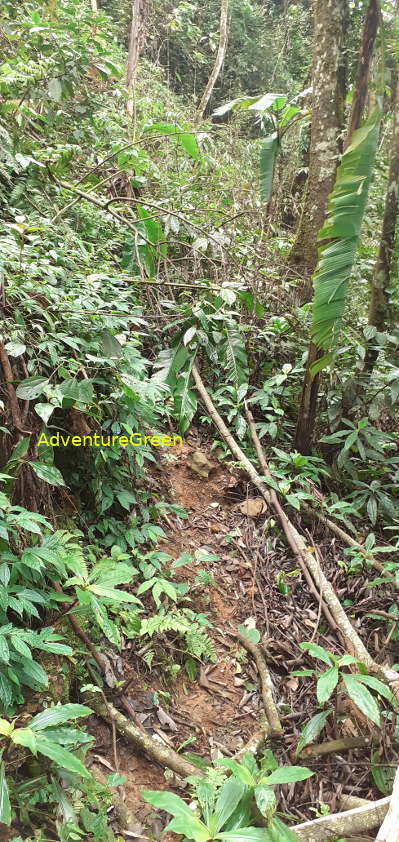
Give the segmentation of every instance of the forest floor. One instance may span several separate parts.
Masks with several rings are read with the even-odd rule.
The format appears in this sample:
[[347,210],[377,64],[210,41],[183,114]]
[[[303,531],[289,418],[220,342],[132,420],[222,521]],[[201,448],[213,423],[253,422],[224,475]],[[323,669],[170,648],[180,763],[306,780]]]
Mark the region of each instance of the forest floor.
[[[209,630],[217,656],[215,664],[202,666],[195,682],[188,679],[184,668],[170,681],[163,665],[155,660],[149,670],[137,656],[128,641],[117,666],[120,676],[131,681],[128,700],[148,733],[178,751],[181,746],[209,760],[237,754],[260,729],[263,711],[256,665],[236,639],[237,626],[246,621],[259,630],[284,731],[282,740],[267,741],[280,765],[299,764],[310,767],[318,774],[301,783],[279,787],[279,810],[300,822],[314,817],[311,805],[327,803],[332,813],[339,808],[342,793],[372,799],[381,797],[369,770],[376,761],[390,767],[398,764],[391,731],[377,730],[348,699],[335,713],[320,740],[363,736],[369,740],[368,746],[314,757],[305,749],[299,758],[294,754],[301,729],[318,710],[315,698],[315,679],[293,677],[291,671],[321,666],[298,648],[301,641],[312,641],[335,653],[343,652],[339,640],[326,622],[267,511],[253,518],[242,513],[243,503],[259,496],[239,471],[221,461],[194,427],[181,447],[167,449],[174,459],[161,459],[152,472],[152,481],[168,501],[186,508],[188,520],[168,518],[168,529],[158,548],[177,559],[184,551],[195,557],[197,551],[217,557],[217,561],[196,561],[173,571],[173,579],[191,583],[189,604],[195,611],[206,613],[213,626]],[[390,644],[386,639],[386,625],[368,617],[370,611],[387,607],[387,590],[371,591],[364,576],[348,576],[338,563],[344,557],[334,538],[310,524],[308,533],[309,544],[323,561],[323,568],[370,652],[381,660],[383,646],[388,653]],[[172,789],[181,787],[174,775],[138,754],[118,736],[116,748],[119,771],[127,779],[124,785],[125,823],[132,837],[146,835],[145,827],[158,837],[162,829],[159,818],[140,796],[145,789]],[[115,755],[110,727],[93,716],[90,729],[97,739],[90,758],[92,771],[101,779],[115,769]],[[197,475],[188,465],[189,455],[200,450],[214,466],[207,478]],[[211,574],[213,583],[205,587],[194,582],[199,566]],[[351,615],[351,600],[356,606]]]

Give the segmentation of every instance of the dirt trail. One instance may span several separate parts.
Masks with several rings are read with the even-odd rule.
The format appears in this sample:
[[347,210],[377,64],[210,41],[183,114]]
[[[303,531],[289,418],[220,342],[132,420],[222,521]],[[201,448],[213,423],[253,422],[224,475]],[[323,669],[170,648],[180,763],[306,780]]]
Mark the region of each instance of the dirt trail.
[[[153,691],[168,692],[170,697],[167,709],[177,730],[168,727],[168,723],[160,724],[152,714],[143,725],[151,724],[151,730],[175,749],[188,740],[187,749],[210,759],[237,753],[257,729],[261,712],[256,671],[251,662],[243,662],[243,652],[233,636],[237,627],[250,613],[253,594],[253,578],[251,565],[236,546],[240,538],[236,520],[242,520],[225,497],[235,479],[202,444],[201,449],[215,466],[208,478],[200,477],[188,467],[187,458],[201,445],[191,436],[180,448],[167,448],[175,461],[168,461],[160,468],[168,477],[169,493],[166,498],[186,509],[188,518],[176,525],[171,517],[163,526],[167,537],[160,542],[158,548],[177,559],[184,551],[194,557],[199,550],[218,557],[219,561],[209,562],[201,560],[175,569],[173,576],[175,581],[191,582],[189,605],[193,610],[207,614],[213,628],[209,630],[216,652],[216,663],[202,667],[196,681],[190,681],[183,668],[175,680],[171,681],[156,671],[138,673],[129,697],[137,710],[142,709]],[[118,739],[117,746],[120,773],[126,776],[125,793],[129,822],[148,823],[151,808],[142,801],[140,794],[144,789],[162,789],[172,786],[175,781],[159,768]],[[93,770],[101,780],[114,766],[111,734],[107,726],[94,720],[92,730],[96,737],[96,747],[93,753]],[[215,583],[207,586],[192,584],[200,569],[208,569]]]
[[[165,645],[163,664],[154,661],[150,669],[134,654],[138,643],[128,644],[123,656],[133,678],[129,698],[148,732],[177,750],[181,747],[210,760],[237,753],[258,730],[262,711],[257,672],[249,656],[240,648],[234,634],[239,624],[251,617],[260,632],[284,729],[283,739],[272,747],[280,764],[298,763],[295,753],[299,732],[318,710],[313,678],[302,680],[291,675],[293,670],[316,666],[299,648],[299,642],[311,639],[332,651],[339,651],[339,641],[325,623],[268,511],[254,517],[245,516],[238,509],[240,502],[257,496],[236,468],[229,470],[194,431],[184,442],[182,448],[168,448],[168,455],[160,458],[154,473],[155,486],[165,499],[186,509],[187,520],[168,515],[163,526],[166,536],[157,547],[175,559],[186,551],[194,561],[173,570],[173,580],[190,583],[188,607],[208,615],[213,627],[209,630],[216,652],[216,663],[202,668],[195,681],[189,679],[183,666],[172,680],[167,671],[179,655],[177,641]],[[381,796],[370,775],[370,749],[354,749],[337,758],[329,756],[303,759],[301,764],[310,766],[318,775],[294,786],[279,788],[279,809],[296,817],[297,821],[313,818],[308,806],[325,801],[335,812],[341,792],[373,799]],[[337,563],[342,554],[330,537],[320,532],[308,532],[309,543],[321,556],[325,570],[341,599],[351,600],[357,612],[353,619],[366,640],[371,634],[377,653],[387,632],[383,623],[371,626],[366,613],[378,605],[383,608],[388,597],[383,591],[371,593],[364,575],[349,577]],[[133,832],[146,827],[158,837],[160,821],[140,797],[142,790],[172,788],[178,784],[172,773],[166,773],[118,739],[117,744],[120,772],[126,776],[125,802]],[[369,724],[344,703],[339,710],[339,723],[329,722],[321,739],[369,734]],[[107,774],[104,762],[113,764],[112,739],[108,727],[95,721],[93,733],[99,738],[93,756],[96,774]],[[198,476],[189,466],[190,456],[199,449],[214,466],[207,477]],[[397,763],[393,733],[385,735],[378,750],[381,763]],[[205,570],[212,578],[209,585],[198,584],[198,570]],[[198,552],[216,557],[203,561]],[[158,693],[158,706],[154,704],[154,692]]]

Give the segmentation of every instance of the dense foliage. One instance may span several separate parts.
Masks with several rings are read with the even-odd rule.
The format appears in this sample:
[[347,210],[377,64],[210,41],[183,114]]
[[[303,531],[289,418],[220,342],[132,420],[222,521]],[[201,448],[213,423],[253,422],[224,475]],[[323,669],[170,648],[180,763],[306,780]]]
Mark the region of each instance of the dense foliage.
[[[107,817],[113,791],[124,779],[113,773],[103,786],[94,780],[83,761],[94,740],[77,720],[90,714],[87,685],[108,688],[93,649],[120,652],[128,641],[140,654],[144,671],[156,663],[169,681],[182,674],[195,682],[203,663],[216,661],[211,622],[195,595],[212,584],[206,551],[197,550],[195,575],[184,582],[178,568],[194,564],[191,551],[176,558],[157,547],[171,516],[184,523],[188,512],[166,497],[154,474],[176,458],[157,448],[164,433],[186,435],[194,421],[228,462],[232,457],[199,401],[192,370],[198,363],[214,404],[247,456],[256,458],[247,418],[250,407],[269,464],[268,488],[276,492],[291,518],[316,509],[343,528],[354,544],[342,550],[340,564],[348,576],[370,574],[372,587],[387,587],[386,622],[391,641],[398,643],[397,609],[390,587],[399,587],[398,426],[399,360],[397,243],[392,251],[384,331],[375,325],[368,306],[379,244],[393,124],[397,24],[391,6],[385,9],[386,61],[384,91],[378,61],[369,80],[369,112],[342,157],[321,232],[313,301],[302,303],[303,278],[290,265],[289,255],[301,211],[309,160],[312,11],[308,3],[286,4],[231,0],[228,50],[205,120],[198,126],[194,109],[208,78],[218,40],[219,4],[157,0],[145,5],[132,121],[127,113],[125,72],[132,5],[124,0],[102,0],[97,10],[86,0],[27,0],[19,5],[3,0],[0,78],[1,325],[0,542],[0,822],[10,826],[13,842],[115,839]],[[174,794],[146,793],[147,801],[175,816],[170,828],[199,842],[214,838],[260,840],[293,840],[288,816],[276,817],[275,785],[304,780],[313,773],[296,765],[281,769],[268,750],[257,764],[252,754],[209,767],[201,783],[190,779],[197,814]],[[326,672],[299,671],[307,680],[317,676],[317,700],[321,709],[338,693],[349,696],[376,727],[388,722],[397,703],[391,690],[352,655],[338,656],[309,642],[301,649],[325,662]],[[313,404],[312,452],[298,452],[293,440],[304,381],[318,381],[318,402]],[[347,19],[345,115],[351,109],[363,13],[352,3]],[[317,712],[298,738],[298,752],[320,734],[334,709]],[[89,640],[88,650],[67,620],[72,617]],[[306,367],[309,342],[316,348],[312,367]],[[279,594],[289,592],[282,576]],[[179,643],[168,653],[170,639]]]

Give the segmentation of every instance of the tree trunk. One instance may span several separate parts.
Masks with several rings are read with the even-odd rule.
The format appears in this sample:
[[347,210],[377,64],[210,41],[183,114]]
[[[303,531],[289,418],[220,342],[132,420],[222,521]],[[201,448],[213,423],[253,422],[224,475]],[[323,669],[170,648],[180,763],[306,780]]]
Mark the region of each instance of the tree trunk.
[[368,93],[368,84],[373,53],[374,44],[378,28],[380,12],[378,0],[369,0],[368,6],[363,28],[362,38],[359,51],[356,80],[353,92],[352,105],[344,147],[344,151],[349,146],[352,138],[353,132],[360,127],[363,113]]
[[199,123],[203,117],[222,67],[226,52],[228,35],[228,22],[229,0],[221,0],[220,24],[219,37],[219,44],[214,66],[211,73],[199,104],[196,115],[196,122]]
[[320,377],[319,373],[314,376],[311,373],[311,367],[324,353],[311,341],[309,348],[304,380],[302,390],[301,400],[296,429],[294,443],[295,449],[304,455],[311,454],[313,433],[317,415],[317,406]]
[[96,13],[98,12],[98,7],[97,0],[91,0],[91,7],[93,12]]
[[132,119],[134,111],[134,90],[137,67],[142,43],[143,35],[141,22],[142,14],[142,8],[144,0],[133,0],[132,9],[132,17],[129,42],[127,69],[127,114]]
[[[350,144],[353,132],[360,127],[368,90],[368,82],[373,52],[373,48],[377,32],[379,20],[379,9],[378,0],[370,0],[364,23],[361,44],[359,50],[356,81],[355,81],[351,112],[344,146],[345,150]],[[298,418],[295,436],[295,447],[302,453],[306,455],[311,453],[313,435],[317,414],[317,406],[320,375],[312,377],[310,369],[313,363],[323,355],[323,352],[312,343],[310,345],[302,392],[300,410]],[[301,245],[298,239],[294,245],[294,251],[297,244],[299,250]],[[335,174],[330,188],[332,189],[335,178]],[[318,230],[313,234],[317,237]],[[316,261],[312,271],[316,268]]]
[[[378,255],[373,274],[368,322],[380,332],[385,330],[389,319],[389,292],[391,266],[395,243],[397,222],[399,210],[399,85],[396,81],[395,105],[394,103],[390,162],[381,237]],[[378,357],[378,349],[370,344],[367,351],[365,363],[366,370],[371,371]]]
[[324,222],[328,196],[333,187],[340,149],[339,138],[343,121],[344,86],[342,82],[344,22],[346,17],[346,0],[315,0],[314,17],[314,46],[312,80],[313,89],[309,171],[308,180],[299,227],[289,260],[292,267],[304,277],[304,285],[301,291],[302,301],[310,300],[312,290],[310,278],[315,269],[317,261],[317,235]]

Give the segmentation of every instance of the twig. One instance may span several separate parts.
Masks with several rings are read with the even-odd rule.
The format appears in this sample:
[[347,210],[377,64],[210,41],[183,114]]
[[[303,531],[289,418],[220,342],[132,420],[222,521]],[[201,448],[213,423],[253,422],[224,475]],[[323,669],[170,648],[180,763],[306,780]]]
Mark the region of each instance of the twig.
[[370,746],[376,741],[368,737],[363,737],[349,737],[338,739],[307,747],[301,752],[301,757],[315,757],[333,753],[339,753],[357,748],[364,748]]
[[237,631],[237,638],[245,649],[251,654],[255,661],[260,679],[262,694],[262,698],[263,704],[270,728],[270,732],[272,736],[282,736],[283,730],[275,703],[273,699],[271,678],[264,658],[260,648],[241,633]]
[[106,721],[110,723],[112,717],[115,724],[116,730],[129,742],[160,764],[171,769],[177,774],[184,778],[190,775],[201,775],[201,771],[178,754],[174,750],[159,743],[138,728],[135,724],[131,722],[110,703],[105,704],[103,699],[99,695],[87,693],[87,702],[94,711]]

